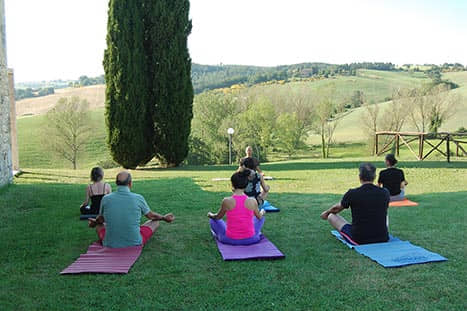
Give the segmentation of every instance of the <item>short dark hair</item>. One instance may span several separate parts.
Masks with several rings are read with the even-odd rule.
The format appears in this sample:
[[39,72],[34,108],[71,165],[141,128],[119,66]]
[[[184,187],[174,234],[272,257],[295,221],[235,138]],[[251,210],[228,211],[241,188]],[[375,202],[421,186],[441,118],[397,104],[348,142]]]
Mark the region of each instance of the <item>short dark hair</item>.
[[92,182],[98,182],[102,180],[104,176],[104,172],[102,168],[98,167],[93,167],[90,174],[90,178]]
[[256,158],[248,157],[242,161],[242,165],[249,169],[254,170],[256,171],[257,167],[257,161],[254,159]]
[[239,169],[238,171],[234,173],[231,177],[231,182],[234,189],[245,189],[247,186],[249,181],[248,178],[251,172],[249,169]]
[[362,163],[359,168],[359,176],[361,180],[367,182],[371,182],[375,180],[376,176],[376,168],[373,164],[369,163]]
[[396,159],[394,154],[387,154],[385,158],[386,161],[392,166],[396,165],[398,162],[398,160]]
[[117,175],[116,180],[116,185],[119,186],[127,186],[131,183],[132,179],[132,177],[130,173],[127,173],[128,175],[126,179],[124,180],[120,180],[119,177],[120,174]]

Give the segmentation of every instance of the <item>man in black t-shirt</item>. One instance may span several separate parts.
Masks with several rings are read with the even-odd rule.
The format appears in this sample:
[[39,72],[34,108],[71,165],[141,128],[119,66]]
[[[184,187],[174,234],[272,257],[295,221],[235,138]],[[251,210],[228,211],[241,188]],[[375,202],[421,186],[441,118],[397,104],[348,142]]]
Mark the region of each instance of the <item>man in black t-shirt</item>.
[[393,154],[387,154],[385,159],[386,167],[388,168],[380,172],[378,180],[378,185],[383,187],[389,190],[390,194],[390,201],[399,201],[405,199],[405,188],[408,184],[405,178],[404,173],[402,170],[395,167],[398,161]]
[[[389,193],[387,189],[378,187],[373,183],[376,176],[376,169],[371,163],[364,163],[360,165],[359,174],[361,185],[359,188],[351,189],[344,195],[340,203],[333,206],[321,214],[321,218],[328,221],[333,227],[337,229],[348,242],[355,245],[362,244],[384,242],[388,242],[387,216],[387,212],[389,201]],[[338,213],[347,208],[351,208],[352,224],[350,224],[342,217]]]

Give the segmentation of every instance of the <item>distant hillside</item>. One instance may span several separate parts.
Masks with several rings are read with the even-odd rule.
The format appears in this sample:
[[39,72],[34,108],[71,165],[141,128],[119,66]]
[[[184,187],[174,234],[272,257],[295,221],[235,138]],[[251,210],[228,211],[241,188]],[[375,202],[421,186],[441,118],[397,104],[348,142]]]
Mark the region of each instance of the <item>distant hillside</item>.
[[60,97],[65,97],[78,96],[88,101],[91,109],[100,108],[104,106],[105,96],[105,85],[95,85],[91,86],[78,88],[67,88],[56,90],[55,94],[41,97],[24,99],[17,101],[16,112],[18,117],[32,115],[36,115],[45,113],[55,105]]
[[[462,127],[467,127],[467,71],[461,71],[459,72],[451,72],[443,74],[443,79],[447,79],[457,84],[459,87],[450,91],[463,97],[460,105],[457,109],[457,113],[444,124],[440,130],[441,131],[454,131]],[[335,134],[335,138],[337,142],[358,142],[365,141],[365,136],[363,127],[361,125],[362,114],[364,113],[363,108],[357,108],[343,118],[337,128]],[[396,83],[399,81],[410,86],[411,81],[404,79],[402,75],[396,75],[385,73],[373,71],[369,71],[364,75],[368,76],[370,73],[375,78],[380,75],[380,79],[385,79],[385,83],[389,83],[391,80]],[[410,131],[415,130],[415,128],[408,122],[402,130]],[[317,144],[319,143],[319,137],[311,137],[311,142]],[[382,108],[386,106],[387,102],[376,101]],[[383,86],[381,84],[376,90],[381,91]],[[383,87],[387,89],[390,87]]]
[[193,86],[196,94],[208,90],[229,87],[235,84],[246,84],[250,86],[258,83],[275,80],[284,80],[308,78],[319,76],[327,78],[331,76],[340,75],[346,75],[350,76],[355,75],[358,69],[368,69],[392,71],[397,70],[394,64],[390,63],[356,63],[339,65],[323,63],[304,63],[271,67],[246,66],[240,65],[202,65],[193,63],[192,68],[192,76]]

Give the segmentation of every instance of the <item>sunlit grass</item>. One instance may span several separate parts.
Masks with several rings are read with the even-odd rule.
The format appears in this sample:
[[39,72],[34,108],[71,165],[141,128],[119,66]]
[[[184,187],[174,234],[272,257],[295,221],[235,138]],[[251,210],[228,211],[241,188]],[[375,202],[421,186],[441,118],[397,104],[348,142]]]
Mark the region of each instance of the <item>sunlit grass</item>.
[[[95,238],[95,234],[77,219],[89,173],[88,169],[77,170],[24,168],[25,173],[15,180],[15,184],[0,190],[0,209],[3,216],[0,221],[1,244],[0,299],[3,310],[266,310],[464,310],[466,298],[465,281],[466,277],[465,250],[462,233],[465,229],[465,199],[467,195],[467,162],[446,163],[441,161],[401,161],[400,165],[405,171],[409,182],[408,193],[410,198],[420,203],[419,207],[393,208],[389,210],[392,234],[447,257],[449,262],[413,266],[397,269],[386,269],[348,249],[331,237],[328,223],[319,219],[320,212],[340,199],[347,188],[358,186],[357,167],[361,161],[372,161],[382,168],[382,158],[362,157],[321,160],[303,159],[266,164],[261,168],[272,177],[270,202],[283,210],[279,213],[267,216],[264,232],[287,256],[284,261],[223,262],[210,235],[206,212],[217,209],[222,198],[229,195],[230,184],[211,180],[216,177],[229,177],[235,167],[223,166],[185,167],[170,170],[149,168],[132,171],[135,180],[134,191],[143,195],[154,210],[162,213],[173,211],[177,219],[173,225],[162,225],[128,275],[96,275],[60,276],[59,272],[79,256]],[[111,183],[118,169],[106,170],[106,179]],[[347,210],[343,216],[350,218]]]

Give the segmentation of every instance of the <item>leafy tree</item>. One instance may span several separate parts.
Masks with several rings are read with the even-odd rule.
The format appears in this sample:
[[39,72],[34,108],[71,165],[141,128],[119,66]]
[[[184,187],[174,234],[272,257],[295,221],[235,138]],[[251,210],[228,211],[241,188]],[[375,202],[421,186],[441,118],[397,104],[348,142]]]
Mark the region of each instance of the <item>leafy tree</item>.
[[277,142],[278,147],[282,150],[287,154],[289,158],[295,154],[296,154],[297,150],[302,149],[305,144],[303,139],[307,136],[307,132],[304,130],[300,121],[297,117],[295,113],[285,113],[278,116],[276,125],[275,129]]
[[46,88],[41,88],[38,93],[38,96],[46,96],[52,94],[54,94],[54,88],[52,87],[48,87]]
[[78,97],[72,97],[70,98],[60,98],[56,106],[47,112],[45,117],[44,132],[44,143],[61,157],[69,162],[73,165],[73,169],[77,169],[78,158],[83,149],[84,145],[88,138],[91,130],[89,126],[90,118],[88,109],[90,104],[85,100]]
[[228,159],[228,137],[226,132],[229,127],[234,127],[234,117],[239,111],[238,100],[234,95],[211,91],[200,94],[195,99],[193,111],[194,115],[192,122],[192,140],[194,144],[198,139],[204,143],[196,145],[192,144],[192,148],[197,147],[190,152],[199,152],[199,150],[204,150],[206,162],[203,164],[214,164],[227,163]]
[[187,40],[192,28],[192,24],[189,18],[189,9],[190,5],[188,0],[143,0],[143,8],[146,13],[144,17],[144,29],[147,40],[144,47],[146,52],[145,56],[148,60],[146,77],[150,83],[149,88],[151,92],[151,100],[146,102],[152,106],[147,109],[153,111],[152,115],[154,123],[154,143],[157,156],[164,166],[177,166],[185,159],[188,153],[188,140],[191,129],[191,121],[193,117],[193,88],[191,80],[191,61],[187,45]]
[[355,90],[350,99],[350,107],[347,108],[356,108],[362,106],[364,102],[364,94],[362,91],[358,90]]
[[261,160],[266,160],[268,151],[273,147],[273,137],[276,115],[274,107],[268,99],[264,97],[255,98],[250,97],[247,109],[238,115],[235,119],[235,123],[236,133],[235,138],[237,154],[243,154],[244,149],[247,145],[251,145],[255,151],[255,155]]
[[[147,72],[148,68],[146,48],[146,39],[147,33],[143,22],[147,11],[140,1],[110,0],[109,7],[107,42],[107,48],[104,55],[104,67],[107,84],[106,93],[106,122],[108,130],[108,142],[113,160],[127,168],[135,168],[139,165],[145,164],[153,158],[155,154],[153,139],[154,135],[153,110],[151,106],[153,98]],[[176,128],[176,124],[171,124]]]

